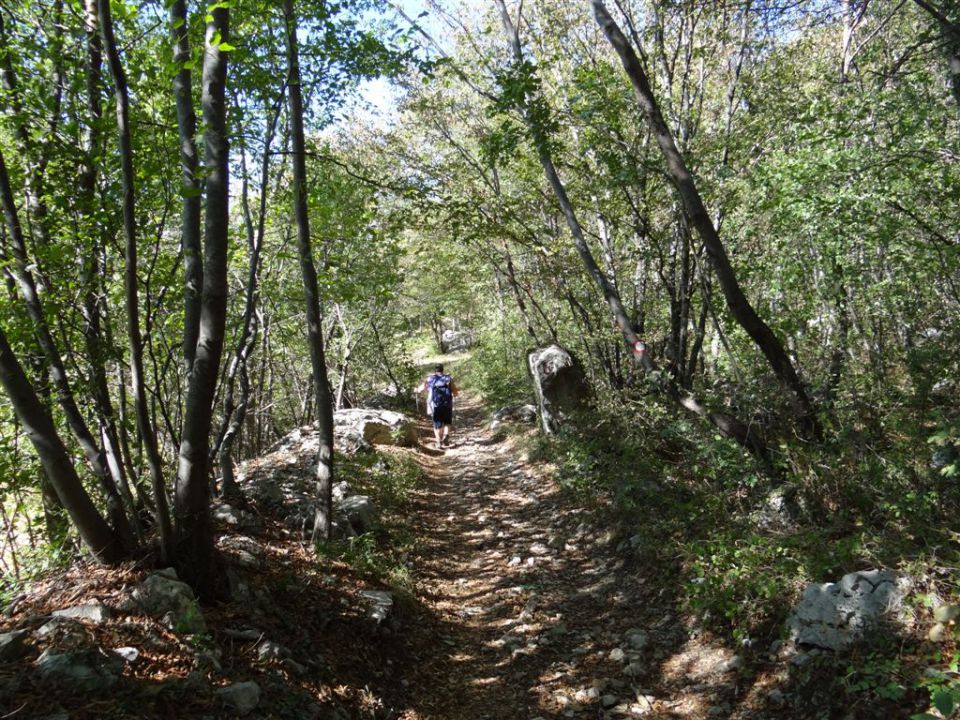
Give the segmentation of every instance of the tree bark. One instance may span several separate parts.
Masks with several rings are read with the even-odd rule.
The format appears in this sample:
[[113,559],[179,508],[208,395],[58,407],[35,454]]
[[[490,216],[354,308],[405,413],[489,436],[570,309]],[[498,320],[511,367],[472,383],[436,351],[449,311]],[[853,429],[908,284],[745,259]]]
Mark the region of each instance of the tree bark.
[[184,320],[183,353],[184,365],[188,378],[193,369],[199,333],[203,279],[203,253],[201,237],[201,185],[198,173],[199,162],[196,141],[196,115],[193,104],[192,83],[192,71],[187,64],[191,59],[189,36],[189,20],[185,0],[175,0],[170,7],[171,36],[174,48],[173,57],[176,68],[173,84],[180,150],[182,207],[181,211],[182,241],[184,260]]
[[161,555],[163,560],[170,559],[172,536],[165,484],[155,430],[148,413],[143,362],[143,341],[140,328],[138,262],[135,204],[135,182],[127,80],[116,43],[109,0],[98,0],[102,41],[114,86],[123,193],[122,205],[125,248],[125,303],[130,351],[131,385],[138,431],[145,450],[150,470],[160,536]]
[[668,173],[676,187],[686,212],[704,243],[728,307],[736,320],[748,334],[767,359],[777,378],[790,389],[795,397],[796,412],[804,430],[814,438],[822,438],[822,428],[811,400],[781,342],[766,323],[760,318],[741,289],[728,256],[691,175],[658,106],[643,67],[632,46],[609,14],[601,0],[591,0],[598,24],[617,53],[634,88],[638,103],[645,114],[666,162]]
[[120,540],[101,515],[85,490],[50,416],[41,403],[8,342],[5,333],[0,328],[0,381],[18,416],[38,454],[46,475],[84,542],[101,563],[118,563],[127,556]]
[[104,240],[96,215],[97,154],[101,148],[100,126],[102,118],[102,47],[97,6],[97,0],[85,0],[84,13],[87,53],[86,92],[90,115],[84,138],[85,157],[79,180],[80,204],[88,239],[82,237],[79,242],[87,244],[82,270],[84,331],[84,337],[94,398],[101,424],[101,438],[108,467],[124,499],[139,541],[144,542],[137,514],[137,507],[124,466],[106,371],[108,355],[102,332],[104,315],[101,311],[99,284],[105,270],[100,262]]
[[176,490],[176,515],[178,539],[178,563],[183,575],[202,598],[210,599],[218,595],[220,578],[216,567],[211,520],[208,451],[214,399],[224,341],[228,289],[227,262],[229,215],[229,151],[226,123],[226,101],[227,55],[216,42],[227,43],[229,36],[229,9],[220,5],[212,11],[207,25],[202,78],[202,101],[206,166],[207,173],[204,233],[204,265],[200,325],[195,359],[187,396],[183,430],[181,437]]
[[316,270],[312,256],[306,183],[305,142],[303,122],[303,107],[296,18],[292,0],[284,0],[283,5],[286,33],[288,61],[288,92],[293,168],[293,208],[297,230],[299,253],[304,285],[308,342],[310,347],[314,394],[316,405],[319,444],[317,474],[317,509],[313,533],[313,541],[330,539],[332,524],[332,487],[334,475],[333,458],[333,411],[326,366]]

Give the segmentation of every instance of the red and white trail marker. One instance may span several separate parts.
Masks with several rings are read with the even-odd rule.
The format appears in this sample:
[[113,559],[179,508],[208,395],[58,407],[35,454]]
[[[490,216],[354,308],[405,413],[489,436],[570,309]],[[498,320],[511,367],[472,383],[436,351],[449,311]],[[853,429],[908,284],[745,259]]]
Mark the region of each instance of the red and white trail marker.
[[647,349],[645,345],[642,341],[638,340],[633,344],[633,353],[637,355],[642,355],[646,353]]

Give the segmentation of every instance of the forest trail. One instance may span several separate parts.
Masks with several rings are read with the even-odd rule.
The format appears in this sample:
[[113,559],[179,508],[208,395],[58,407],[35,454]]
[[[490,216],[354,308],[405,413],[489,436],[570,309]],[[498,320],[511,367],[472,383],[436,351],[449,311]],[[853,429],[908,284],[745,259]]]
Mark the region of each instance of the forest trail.
[[464,397],[457,412],[453,447],[436,452],[429,422],[421,421],[422,463],[429,483],[414,499],[418,548],[413,561],[419,617],[406,627],[412,660],[406,673],[413,707],[402,716],[411,720],[513,720],[542,718],[705,717],[742,717],[732,707],[743,709],[744,690],[737,682],[738,661],[728,649],[712,647],[695,638],[679,624],[669,588],[645,576],[630,543],[590,525],[587,511],[569,506],[559,489],[508,440],[501,440],[485,427],[486,415],[475,397]]

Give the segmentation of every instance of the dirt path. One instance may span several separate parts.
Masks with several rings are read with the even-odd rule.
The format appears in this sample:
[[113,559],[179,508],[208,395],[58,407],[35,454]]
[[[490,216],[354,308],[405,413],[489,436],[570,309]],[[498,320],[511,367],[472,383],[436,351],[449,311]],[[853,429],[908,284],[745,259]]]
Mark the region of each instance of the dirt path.
[[[640,573],[635,551],[626,543],[589,524],[587,514],[565,503],[559,490],[519,456],[510,441],[500,442],[485,428],[486,415],[473,398],[460,402],[454,446],[445,452],[428,451],[423,462],[430,486],[417,497],[419,552],[413,561],[418,583],[419,614],[406,630],[412,661],[407,676],[414,707],[402,717],[429,720],[507,720],[573,717],[596,718],[651,717],[749,717],[735,712],[737,662],[729,651],[699,643],[679,624],[668,589],[658,588]],[[432,447],[432,431],[423,423],[420,436]]]

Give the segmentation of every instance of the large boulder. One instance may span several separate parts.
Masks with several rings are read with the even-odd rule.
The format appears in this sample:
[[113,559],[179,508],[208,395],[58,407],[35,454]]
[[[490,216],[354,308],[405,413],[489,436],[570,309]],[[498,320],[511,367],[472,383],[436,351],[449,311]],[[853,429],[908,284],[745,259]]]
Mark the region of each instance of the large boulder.
[[585,407],[589,394],[589,390],[582,367],[573,354],[557,344],[533,351],[528,357],[528,362],[535,389],[538,411],[544,432],[548,434],[555,433],[569,417]]
[[791,635],[797,644],[838,651],[864,640],[869,641],[869,632],[884,623],[895,622],[903,609],[903,601],[912,585],[910,579],[885,570],[870,570],[846,574],[839,583],[811,584],[805,590],[801,599],[788,620]]
[[476,334],[473,330],[465,329],[449,329],[442,332],[441,339],[441,351],[445,353],[465,352],[476,344]]
[[415,445],[417,441],[417,429],[415,423],[404,414],[391,411],[368,408],[342,409],[334,412],[335,434],[362,437],[365,442],[375,445]]

